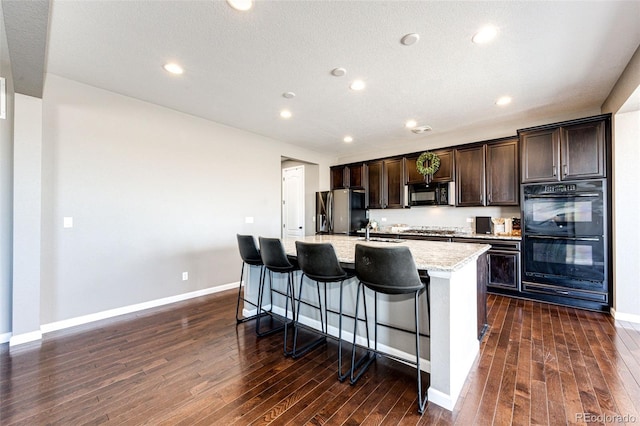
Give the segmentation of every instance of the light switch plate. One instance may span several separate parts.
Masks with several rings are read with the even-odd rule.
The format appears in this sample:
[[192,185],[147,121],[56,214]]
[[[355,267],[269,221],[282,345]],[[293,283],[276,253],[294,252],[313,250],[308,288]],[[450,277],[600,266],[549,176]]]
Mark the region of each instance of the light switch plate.
[[66,228],[73,228],[73,217],[64,217],[63,222],[63,227]]
[[250,224],[254,223],[254,217],[245,217],[245,223]]

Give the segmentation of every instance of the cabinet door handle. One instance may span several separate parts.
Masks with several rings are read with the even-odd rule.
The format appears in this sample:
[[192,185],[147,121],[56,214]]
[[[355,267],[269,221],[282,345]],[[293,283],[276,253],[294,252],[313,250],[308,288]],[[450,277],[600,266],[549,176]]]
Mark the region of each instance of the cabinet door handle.
[[483,194],[480,194],[480,202],[483,203],[484,199],[484,198]]
[[553,172],[552,176],[556,176],[557,175],[556,166],[554,165],[552,169],[552,174]]
[[488,198],[488,202],[491,202],[492,200],[492,195],[490,192],[487,197]]
[[563,166],[563,175],[566,176],[567,174],[567,166],[565,163]]

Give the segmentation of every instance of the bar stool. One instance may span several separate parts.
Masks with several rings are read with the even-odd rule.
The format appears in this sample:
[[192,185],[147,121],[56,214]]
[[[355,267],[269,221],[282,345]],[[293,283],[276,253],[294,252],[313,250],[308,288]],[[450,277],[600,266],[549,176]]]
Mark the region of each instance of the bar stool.
[[[303,273],[301,279],[299,296],[301,295],[302,287],[302,281],[305,276],[311,280],[315,281],[318,289],[318,299],[320,302],[319,283],[324,283],[325,317],[322,322],[322,310],[320,304],[320,313],[321,325],[323,333],[327,334],[328,320],[327,289],[327,283],[339,283],[340,287],[339,308],[338,343],[339,347],[338,364],[338,380],[343,381],[349,376],[349,372],[342,374],[342,327],[343,285],[345,280],[353,277],[353,274],[348,273],[341,267],[334,249],[330,243],[307,243],[296,240],[296,247],[298,263]],[[320,344],[322,339],[319,339],[309,344],[307,351]],[[297,327],[294,336],[294,347],[293,351],[296,352],[296,345]],[[298,303],[298,317],[300,312],[300,300]]]
[[[265,269],[259,249],[256,245],[254,237],[250,235],[243,235],[237,234],[238,246],[243,263],[241,273],[236,312],[236,317],[237,323],[245,322],[250,320],[257,319],[256,326],[256,334],[261,337],[283,330],[284,326],[277,326],[265,331],[260,331],[260,318],[264,312],[272,316],[272,308],[268,311],[264,311],[262,307],[262,303],[264,288]],[[243,276],[245,265],[252,266],[260,266],[260,271],[258,293],[258,299],[257,304],[241,296],[241,291]],[[256,314],[247,318],[239,318],[239,311],[240,299],[251,305],[256,307]],[[273,289],[270,281],[270,292],[272,298],[273,296]]]
[[[276,238],[271,238],[259,237],[260,252],[262,261],[266,269],[269,273],[270,286],[272,286],[273,277],[273,273],[287,274],[287,286],[285,302],[284,329],[284,353],[286,357],[292,352],[287,350],[287,334],[289,322],[288,317],[288,306],[289,300],[291,297],[292,317],[294,321],[296,317],[294,304],[295,296],[293,280],[293,272],[299,270],[297,263],[288,257],[285,252],[284,247],[280,239]],[[259,304],[262,304],[262,292],[259,293]],[[257,329],[259,328],[260,320],[260,315],[257,320]]]
[[[355,384],[375,359],[374,355],[378,353],[377,346],[377,293],[397,295],[406,294],[414,294],[415,319],[416,355],[415,363],[417,375],[418,412],[422,414],[427,402],[426,393],[422,392],[420,361],[419,295],[426,289],[428,293],[429,275],[420,275],[408,247],[379,247],[356,244],[355,249],[355,261],[356,275],[359,280],[356,299],[354,337],[351,362],[350,383]],[[362,293],[363,301],[365,308],[365,324],[367,331],[367,353],[359,361],[365,361],[359,371],[355,374],[358,364],[355,359],[355,347],[357,328],[358,309],[360,293]],[[366,313],[366,303],[364,286],[374,291],[375,311],[374,333],[375,345],[372,351],[370,347],[368,331],[368,319]],[[407,362],[406,360],[385,353],[385,356]],[[427,307],[429,313],[431,308]]]
[[242,286],[245,267],[251,268],[253,266],[257,266],[260,268],[259,287],[261,287],[263,282],[264,266],[258,249],[256,245],[254,237],[250,235],[243,235],[237,234],[237,238],[239,250],[243,263],[242,262],[240,281],[238,291],[236,314],[236,319],[238,324],[244,322],[252,320],[256,318],[258,314],[245,318],[239,318],[239,309],[241,300],[257,308],[259,306],[242,296]]

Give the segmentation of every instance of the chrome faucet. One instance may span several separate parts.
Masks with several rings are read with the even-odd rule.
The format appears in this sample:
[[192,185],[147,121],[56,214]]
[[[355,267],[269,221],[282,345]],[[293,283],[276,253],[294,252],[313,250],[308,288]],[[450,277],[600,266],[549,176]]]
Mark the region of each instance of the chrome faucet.
[[365,241],[369,241],[370,239],[370,234],[371,224],[369,223],[368,222],[365,228]]

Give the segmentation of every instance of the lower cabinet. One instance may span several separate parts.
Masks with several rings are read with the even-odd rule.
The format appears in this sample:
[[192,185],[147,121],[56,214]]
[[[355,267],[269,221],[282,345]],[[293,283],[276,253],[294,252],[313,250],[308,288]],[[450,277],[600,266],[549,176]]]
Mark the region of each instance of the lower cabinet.
[[516,240],[478,239],[454,238],[453,242],[462,242],[484,244],[490,244],[492,248],[487,252],[485,261],[487,266],[485,283],[488,290],[497,289],[505,289],[517,291],[520,289],[520,250],[521,242]]

